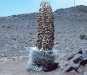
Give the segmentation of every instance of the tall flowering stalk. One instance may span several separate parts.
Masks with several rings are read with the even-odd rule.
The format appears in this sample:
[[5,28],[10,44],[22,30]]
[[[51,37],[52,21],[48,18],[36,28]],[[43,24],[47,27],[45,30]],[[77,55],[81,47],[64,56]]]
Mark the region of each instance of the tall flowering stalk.
[[54,18],[53,17],[51,5],[47,2],[42,2],[40,5],[40,7],[37,20],[38,22],[38,29],[37,33],[38,33],[37,37],[36,46],[37,47],[40,49],[43,48],[43,50],[52,50],[54,43]]

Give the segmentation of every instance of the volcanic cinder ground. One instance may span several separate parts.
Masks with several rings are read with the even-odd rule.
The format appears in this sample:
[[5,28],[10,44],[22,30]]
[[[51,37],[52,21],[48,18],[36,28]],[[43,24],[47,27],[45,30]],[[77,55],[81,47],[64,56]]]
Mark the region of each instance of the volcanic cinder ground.
[[[79,69],[80,73],[73,72],[67,73],[63,73],[60,68],[54,71],[46,73],[40,72],[41,73],[35,72],[30,72],[26,71],[27,58],[29,53],[29,47],[31,47],[35,44],[37,32],[37,13],[29,13],[31,14],[26,14],[14,15],[6,17],[0,17],[0,75],[50,75],[48,74],[53,75],[85,75],[85,73],[87,70],[87,66],[83,67]],[[56,61],[59,62],[61,63],[59,64],[63,64],[71,54],[76,52],[80,50],[85,51],[87,51],[87,40],[84,40],[80,39],[80,35],[85,34],[87,34],[87,7],[85,6],[77,6],[76,9],[73,7],[65,9],[59,9],[54,12],[53,11],[54,16],[55,34],[55,43],[54,48],[58,50],[58,57]]]

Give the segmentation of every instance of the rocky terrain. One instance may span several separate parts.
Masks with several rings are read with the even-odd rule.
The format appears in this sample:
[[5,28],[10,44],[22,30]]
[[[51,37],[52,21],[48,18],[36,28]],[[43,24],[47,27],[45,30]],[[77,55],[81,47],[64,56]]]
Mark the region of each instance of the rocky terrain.
[[[37,13],[28,13],[30,14],[25,14],[15,15],[4,17],[0,17],[0,61],[7,61],[12,59],[13,60],[19,59],[22,58],[26,58],[28,56],[29,48],[30,47],[34,46],[37,36],[36,37],[37,31]],[[55,44],[54,48],[58,50],[58,54],[59,56],[57,61],[60,60],[62,60],[59,62],[63,63],[62,62],[66,61],[67,58],[72,54],[79,51],[79,50],[86,51],[87,51],[87,40],[84,40],[80,39],[80,35],[85,34],[87,35],[87,6],[83,6],[82,5],[78,6],[64,9],[59,9],[53,12],[54,16],[55,33]],[[72,73],[71,75],[73,75]],[[81,73],[80,75],[82,75]]]

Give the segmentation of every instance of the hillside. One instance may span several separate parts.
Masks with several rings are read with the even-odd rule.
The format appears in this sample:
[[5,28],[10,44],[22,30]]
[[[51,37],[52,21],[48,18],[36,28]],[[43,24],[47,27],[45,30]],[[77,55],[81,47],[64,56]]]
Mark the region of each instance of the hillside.
[[72,7],[64,9],[59,9],[53,12],[54,17],[55,33],[55,43],[54,47],[57,51],[58,49],[58,59],[57,57],[56,62],[58,62],[61,67],[60,67],[54,71],[43,73],[45,72],[30,72],[26,71],[26,66],[28,59],[27,59],[29,52],[29,47],[32,47],[35,43],[37,36],[36,37],[37,31],[37,13],[22,14],[9,16],[5,17],[0,17],[0,75],[59,75],[87,75],[87,66],[81,67],[79,68],[79,72],[77,73],[74,71],[67,73],[66,73],[61,70],[67,62],[67,58],[72,54],[76,53],[80,50],[85,51],[87,51],[87,39],[83,39],[83,40],[79,37],[84,34],[86,34],[87,36],[87,6],[82,6],[81,4],[80,6]]
[[[6,58],[10,58],[18,56],[27,56],[28,54],[28,52],[26,48],[29,47],[33,46],[35,42],[36,38],[37,30],[37,13],[28,13],[30,14],[25,14],[15,15],[4,17],[0,17],[0,58],[4,57]],[[83,6],[82,5],[78,6],[64,9],[59,9],[53,12],[54,16],[55,32],[55,44],[54,48],[56,48],[61,52],[66,52],[70,53],[68,52],[78,51],[79,49],[86,50],[87,48],[87,40],[81,40],[79,36],[82,34],[87,34],[87,6]]]

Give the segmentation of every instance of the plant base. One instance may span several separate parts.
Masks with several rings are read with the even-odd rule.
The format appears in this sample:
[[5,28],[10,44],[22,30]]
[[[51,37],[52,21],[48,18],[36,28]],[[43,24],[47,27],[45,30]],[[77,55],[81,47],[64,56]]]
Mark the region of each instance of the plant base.
[[48,51],[39,50],[35,47],[32,47],[30,50],[28,63],[27,66],[27,70],[30,71],[42,71],[46,72],[54,70],[58,68],[58,63],[56,63],[54,62],[56,57],[55,52],[53,51],[48,52]]

